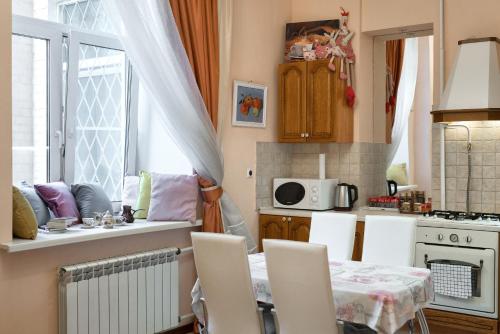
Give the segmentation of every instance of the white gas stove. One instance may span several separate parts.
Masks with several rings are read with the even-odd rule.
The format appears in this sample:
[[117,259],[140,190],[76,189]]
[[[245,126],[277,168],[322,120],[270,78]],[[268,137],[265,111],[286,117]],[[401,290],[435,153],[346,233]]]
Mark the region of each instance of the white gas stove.
[[427,226],[440,225],[444,225],[448,227],[480,230],[487,226],[491,228],[486,230],[492,230],[491,227],[499,227],[498,231],[500,231],[500,214],[480,213],[470,213],[454,211],[439,211],[437,210],[421,216],[417,219],[421,224]]

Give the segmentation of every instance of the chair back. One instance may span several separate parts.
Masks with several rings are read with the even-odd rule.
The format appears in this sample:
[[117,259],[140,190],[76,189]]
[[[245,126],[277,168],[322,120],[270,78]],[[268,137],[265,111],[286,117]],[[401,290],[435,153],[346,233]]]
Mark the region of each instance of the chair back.
[[256,300],[251,280],[245,237],[211,233],[191,232],[195,263],[205,301],[208,318],[208,333],[238,333],[261,334],[261,328]]
[[276,313],[280,332],[288,334],[302,334],[306,333],[329,334],[334,334],[338,332],[336,322],[336,312],[333,297],[326,246],[301,242],[265,239],[263,241],[272,298]]
[[336,260],[343,261],[352,259],[357,216],[352,214],[347,214],[327,212],[312,212],[311,228],[309,242],[312,243],[327,245],[328,259],[331,260]]
[[365,218],[365,225],[363,246],[362,261],[379,264],[399,266],[413,266],[414,262],[414,258],[417,220],[414,218],[391,216],[381,216],[367,215]]

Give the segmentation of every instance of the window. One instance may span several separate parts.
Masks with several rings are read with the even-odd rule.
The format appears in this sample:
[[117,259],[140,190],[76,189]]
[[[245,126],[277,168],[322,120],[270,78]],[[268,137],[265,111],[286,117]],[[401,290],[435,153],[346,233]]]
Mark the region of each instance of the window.
[[112,48],[112,41],[98,40],[89,35],[76,33],[72,35],[72,46],[70,50],[70,59],[68,75],[68,110],[74,110],[74,113],[68,113],[67,121],[71,134],[67,140],[67,162],[66,175],[76,183],[91,182],[99,182],[111,198],[121,199],[122,177],[124,173],[126,115],[125,111],[126,81],[126,60],[124,51]]
[[130,65],[118,39],[110,34],[111,28],[102,7],[101,0],[13,0],[13,94],[13,178],[15,183],[24,180],[33,183],[62,180],[68,183],[96,182],[101,184],[110,198],[115,201],[121,200],[122,179],[125,173],[135,173],[135,138],[137,134],[134,105],[132,96],[138,94]]

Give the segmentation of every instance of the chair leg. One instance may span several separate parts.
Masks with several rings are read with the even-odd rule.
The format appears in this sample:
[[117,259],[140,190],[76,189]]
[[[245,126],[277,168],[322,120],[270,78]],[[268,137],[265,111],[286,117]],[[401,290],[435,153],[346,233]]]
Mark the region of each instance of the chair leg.
[[338,334],[344,334],[344,322],[340,320],[336,320],[337,324]]
[[208,320],[209,322],[208,316],[208,312],[205,298],[201,298],[200,300],[203,310],[203,314],[204,320],[203,327],[200,322],[198,324],[200,332],[200,334],[208,334]]
[[408,324],[409,332],[408,330],[409,334],[413,334],[415,333],[414,324],[414,320],[412,319],[413,320],[409,320],[407,324]]
[[273,309],[275,308],[271,309],[271,313],[272,313],[275,325],[275,328],[276,334],[279,334],[280,332],[279,324],[277,315],[275,309]]
[[421,331],[422,334],[430,334],[429,328],[424,314],[423,309],[419,309],[416,314],[417,317],[420,325]]
[[259,320],[260,330],[262,334],[266,334],[266,331],[264,317],[264,309],[262,307],[258,307],[257,312],[258,312],[258,316]]

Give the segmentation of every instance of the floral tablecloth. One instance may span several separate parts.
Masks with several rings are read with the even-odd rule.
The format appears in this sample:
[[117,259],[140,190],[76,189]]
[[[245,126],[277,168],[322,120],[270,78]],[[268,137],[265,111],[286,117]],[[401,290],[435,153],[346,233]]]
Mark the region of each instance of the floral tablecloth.
[[[414,318],[417,311],[433,299],[434,294],[430,270],[422,268],[401,267],[377,265],[354,261],[330,262],[330,269],[334,299],[336,307],[337,319],[366,325],[380,333],[394,333],[409,320]],[[254,290],[258,301],[272,303],[271,293],[267,273],[265,258],[263,253],[249,255],[249,261]]]

